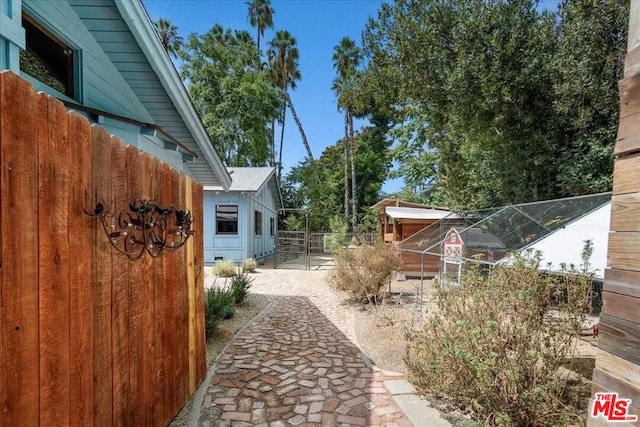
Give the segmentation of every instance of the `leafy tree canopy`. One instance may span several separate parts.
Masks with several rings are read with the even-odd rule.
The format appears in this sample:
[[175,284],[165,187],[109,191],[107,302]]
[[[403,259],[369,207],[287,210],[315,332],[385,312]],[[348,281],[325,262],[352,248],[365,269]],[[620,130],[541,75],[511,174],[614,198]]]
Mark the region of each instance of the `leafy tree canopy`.
[[228,29],[216,24],[210,31],[202,35],[191,34],[181,54],[183,78],[187,81],[189,92],[211,139],[228,166],[262,166],[269,165],[273,158],[269,124],[280,117],[282,109],[282,98],[279,92],[270,82],[269,71],[262,68],[257,47],[253,39],[248,32]]
[[604,191],[610,188],[613,147],[617,122],[617,81],[621,78],[629,3],[603,0],[592,2],[564,1],[556,12],[542,10],[533,0],[398,0],[393,4],[383,4],[377,18],[369,20],[363,39],[368,66],[364,75],[380,92],[373,97],[394,111],[398,124],[389,133],[397,141],[395,153],[400,172],[410,189],[423,194],[427,198],[436,197],[453,208],[485,207],[517,202]]

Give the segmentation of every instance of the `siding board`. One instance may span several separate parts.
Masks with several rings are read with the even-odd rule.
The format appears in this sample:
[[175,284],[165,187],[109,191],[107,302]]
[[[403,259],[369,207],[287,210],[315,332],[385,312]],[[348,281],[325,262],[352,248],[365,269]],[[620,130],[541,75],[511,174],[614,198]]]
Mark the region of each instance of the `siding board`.
[[640,230],[640,193],[632,193],[628,194],[617,195],[612,197],[611,214],[611,231],[622,232],[620,231],[639,232]]
[[640,168],[640,155],[635,155],[616,160],[614,168],[613,195],[637,192],[640,192],[640,179],[637,179]]
[[640,263],[640,233],[620,232],[613,232],[609,234],[609,246],[607,258],[607,266],[614,269],[631,270],[637,270]]
[[614,151],[614,155],[618,155],[638,151],[640,148],[640,138],[637,137],[640,135],[640,112],[636,112],[625,117],[620,118],[616,143]]
[[630,320],[606,313],[600,316],[599,328],[600,332],[598,344],[599,348],[633,363],[640,365],[640,323],[635,322]]
[[640,272],[614,269],[606,269],[605,274],[604,291],[625,295],[633,296],[640,299]]

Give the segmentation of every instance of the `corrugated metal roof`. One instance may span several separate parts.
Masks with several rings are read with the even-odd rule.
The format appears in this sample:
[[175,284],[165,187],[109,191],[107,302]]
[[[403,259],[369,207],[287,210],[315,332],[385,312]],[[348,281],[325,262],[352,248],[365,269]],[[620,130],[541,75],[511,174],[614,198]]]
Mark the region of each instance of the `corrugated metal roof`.
[[450,211],[437,209],[427,209],[404,207],[386,206],[385,211],[388,216],[395,219],[413,219],[438,220],[447,217],[451,219],[459,218],[456,214],[452,214]]

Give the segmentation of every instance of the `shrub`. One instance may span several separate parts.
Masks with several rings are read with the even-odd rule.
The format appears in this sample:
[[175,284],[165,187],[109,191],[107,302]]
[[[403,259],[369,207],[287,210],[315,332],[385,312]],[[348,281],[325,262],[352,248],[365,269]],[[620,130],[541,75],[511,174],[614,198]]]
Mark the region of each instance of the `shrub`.
[[244,261],[242,271],[244,272],[253,273],[255,272],[257,267],[257,263],[255,259],[251,258],[249,258]]
[[213,271],[215,276],[222,277],[234,277],[237,273],[237,271],[235,263],[231,261],[216,261],[214,265]]
[[444,394],[453,399],[456,404],[472,412],[475,418],[484,420],[490,425],[545,426],[566,424],[583,402],[576,398],[570,398],[566,387],[569,374],[559,368],[573,352],[588,294],[588,281],[577,276],[565,275],[559,278],[539,275],[536,264],[517,257],[512,267],[497,267],[487,276],[480,273],[477,268],[469,268],[462,277],[460,285],[446,290],[438,288],[435,294],[436,311],[430,317],[421,331],[411,337],[405,360],[414,381],[431,394]]
[[230,288],[233,298],[235,304],[239,305],[243,303],[247,298],[249,289],[253,280],[247,273],[244,272],[232,278]]
[[235,312],[234,297],[230,287],[216,287],[207,289],[205,297],[205,326],[207,338],[208,337],[214,336],[217,330],[217,326],[220,320],[227,319],[233,316]]
[[344,244],[346,237],[348,228],[346,223],[338,216],[333,216],[329,221],[331,233],[324,235],[324,247],[329,249],[330,252],[335,255],[339,253]]
[[353,248],[342,248],[335,256],[335,267],[330,273],[328,279],[330,285],[334,288],[348,292],[355,301],[375,303],[381,301],[384,294],[385,287],[389,280],[392,273],[400,268],[401,262],[400,256],[396,253],[392,247],[381,242],[376,242],[371,245],[364,244]]

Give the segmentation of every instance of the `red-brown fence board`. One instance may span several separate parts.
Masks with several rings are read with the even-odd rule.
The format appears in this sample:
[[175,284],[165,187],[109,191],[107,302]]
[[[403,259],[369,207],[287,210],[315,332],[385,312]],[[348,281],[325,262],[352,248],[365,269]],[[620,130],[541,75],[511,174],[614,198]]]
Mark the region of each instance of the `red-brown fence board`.
[[40,354],[40,425],[65,424],[69,422],[69,349],[70,345],[69,326],[69,280],[70,258],[68,250],[68,219],[69,169],[68,121],[66,110],[62,104],[43,93],[38,94],[38,127],[37,132],[39,173],[38,221],[39,239],[39,332]]
[[30,84],[11,73],[0,73],[0,156],[2,163],[0,180],[2,253],[2,336],[2,378],[3,382],[0,415],[4,426],[27,425],[37,425],[39,421],[39,351],[38,302],[39,294],[38,271],[38,232],[37,227],[38,173],[36,133],[38,112],[36,95]]
[[[128,266],[130,262],[126,257],[115,253],[112,257],[112,330],[113,402],[114,426],[121,426],[131,425],[131,418],[129,400],[130,396],[129,375],[130,363],[129,359],[128,312],[129,289],[130,283]],[[128,208],[128,169],[126,148],[123,143],[112,136],[110,140],[111,152],[112,209],[117,213]]]
[[91,162],[93,146],[91,142],[91,128],[87,120],[76,113],[69,113],[69,137],[70,155],[69,164],[75,166],[70,169],[69,188],[70,192],[69,205],[69,252],[74,266],[70,270],[70,386],[70,412],[69,425],[91,426],[93,422],[93,305],[91,281],[93,274],[93,264],[90,255],[94,246],[93,235],[94,222],[84,213],[83,208],[88,196],[85,192],[91,185]]
[[[144,334],[144,314],[149,301],[146,288],[143,279],[143,265],[140,261],[136,263],[132,262],[127,263],[129,279],[128,295],[129,307],[128,327],[129,341],[129,392],[128,411],[131,415],[131,426],[145,425],[146,421],[143,413],[136,408],[144,407],[144,380],[150,381],[151,377],[145,378],[144,369],[145,345]],[[140,152],[136,147],[128,146],[126,151],[127,159],[127,200],[131,200],[141,196],[141,157]]]
[[[156,413],[156,395],[157,391],[154,386],[157,382],[156,375],[155,350],[155,313],[156,297],[153,270],[157,260],[144,255],[140,261],[141,279],[140,287],[143,294],[142,297],[145,303],[142,313],[143,328],[142,332],[143,350],[145,356],[142,361],[143,376],[142,381],[142,391],[143,407],[148,408],[144,415],[145,419],[144,425],[159,425]],[[147,154],[140,154],[140,175],[141,197],[145,199],[152,199],[152,186],[155,181],[154,173],[156,164]]]
[[[9,72],[0,73],[0,293],[0,425],[162,426],[167,425],[205,376],[205,363],[202,264],[202,186],[134,147],[128,147],[97,125],[91,126],[83,116],[67,112],[62,103],[46,95],[36,94],[30,84]],[[195,220],[191,252],[184,247],[152,259],[147,253],[134,262],[113,248],[99,221],[84,213],[83,207],[91,211],[101,201],[113,214],[106,222],[117,224],[117,215],[137,198],[152,199],[165,206],[172,203],[184,210],[188,201]]]
[[[94,317],[94,422],[96,426],[111,426],[113,422],[113,380],[111,339],[112,335],[111,325],[112,301],[111,297],[112,275],[112,249],[98,221],[94,225],[95,230],[94,275],[93,281]],[[108,206],[112,206],[111,179],[111,146],[110,135],[101,127],[94,125],[92,129],[92,138],[94,147],[92,161],[92,180],[93,186],[91,206],[98,202],[104,203]]]
[[198,215],[198,209],[202,209],[203,205],[203,187],[195,182],[192,184],[194,224],[195,233],[193,237],[194,241],[194,253],[195,299],[195,308],[196,312],[195,316],[196,364],[196,383],[199,384],[206,378],[206,357],[200,357],[206,353],[205,345],[206,341],[204,325],[205,324],[204,313],[204,234],[203,236],[204,224],[203,215]]
[[[150,275],[154,294],[153,299],[153,321],[152,326],[153,330],[154,368],[155,382],[153,386],[154,398],[153,406],[152,423],[155,425],[163,425],[167,423],[165,415],[165,397],[166,377],[165,373],[166,369],[163,350],[163,334],[165,333],[167,313],[165,309],[164,299],[165,295],[165,275],[162,258],[154,258],[152,262]],[[153,200],[162,201],[162,187],[164,184],[162,180],[161,170],[161,164],[151,160],[150,167],[150,196]]]

